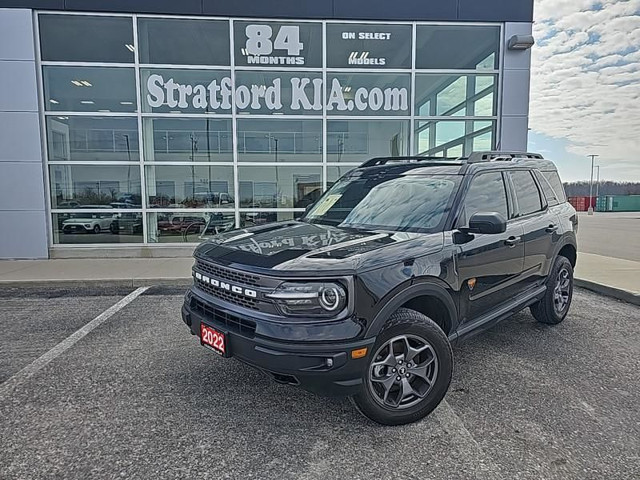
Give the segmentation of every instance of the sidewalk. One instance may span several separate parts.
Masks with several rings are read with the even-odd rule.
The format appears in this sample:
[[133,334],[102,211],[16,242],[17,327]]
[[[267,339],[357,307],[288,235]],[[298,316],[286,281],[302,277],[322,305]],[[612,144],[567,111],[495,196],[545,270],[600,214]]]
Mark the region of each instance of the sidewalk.
[[[75,259],[33,260],[0,261],[0,286],[50,286],[97,285],[121,285],[134,287],[150,285],[188,285],[191,280],[191,267],[194,260],[190,257],[183,258],[163,258]],[[585,288],[635,304],[640,306],[640,262],[620,259],[579,252],[578,263],[575,274],[576,285]]]

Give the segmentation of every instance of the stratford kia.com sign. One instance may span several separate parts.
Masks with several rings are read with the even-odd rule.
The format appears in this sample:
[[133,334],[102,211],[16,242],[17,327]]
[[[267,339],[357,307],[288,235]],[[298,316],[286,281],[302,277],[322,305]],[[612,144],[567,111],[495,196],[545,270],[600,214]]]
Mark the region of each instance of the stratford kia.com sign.
[[[219,81],[214,79],[210,83],[186,84],[160,74],[150,74],[146,83],[146,102],[150,108],[159,108],[165,106],[175,110],[192,109],[214,112],[230,110],[234,101],[237,109],[262,111],[266,110],[276,112],[283,110],[318,112],[323,110],[323,82],[321,78],[310,78],[303,76],[288,76],[284,79],[274,78],[269,84],[239,84],[233,90],[231,77],[225,76]],[[409,91],[406,87],[387,87],[343,86],[337,78],[333,78],[327,87],[326,111],[353,112],[375,111],[390,112],[408,112]]]

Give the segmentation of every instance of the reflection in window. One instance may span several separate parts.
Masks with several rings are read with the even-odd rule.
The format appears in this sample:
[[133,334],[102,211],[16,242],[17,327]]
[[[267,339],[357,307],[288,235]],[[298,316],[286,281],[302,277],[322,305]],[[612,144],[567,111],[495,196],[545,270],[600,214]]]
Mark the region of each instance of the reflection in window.
[[186,166],[146,166],[146,188],[149,208],[233,208],[235,202],[233,196],[234,187],[232,166]]
[[52,213],[53,238],[55,244],[91,244],[114,243],[143,243],[143,231],[142,212],[114,212],[107,209],[102,210],[94,207],[85,211],[69,213]]
[[497,114],[497,108],[494,101],[496,92],[497,84],[495,75],[467,75],[459,76],[455,75],[417,74],[416,79],[416,110],[420,116],[493,116]]
[[465,198],[463,215],[458,220],[458,225],[463,226],[467,226],[470,218],[476,213],[481,212],[485,213],[496,212],[502,215],[506,221],[508,218],[506,190],[501,172],[481,174],[473,179]]
[[302,216],[302,212],[277,212],[244,212],[240,214],[240,228],[250,228],[248,227],[263,225],[268,223],[292,220],[297,217]]
[[45,100],[45,109],[56,111],[126,112],[136,112],[136,96],[134,68],[98,67],[73,67],[43,66],[43,73]]
[[137,122],[135,118],[109,117],[63,116],[50,116],[46,118],[47,126],[49,161],[139,161]]
[[148,242],[153,243],[198,243],[212,236],[235,228],[235,214],[231,212],[156,212],[148,214]]
[[[423,155],[453,157],[468,155],[475,150],[492,150],[495,132],[495,121],[453,120],[445,120],[441,121],[422,121],[416,122],[416,154]],[[477,148],[481,146],[487,148]]]
[[321,167],[274,167],[239,167],[239,191],[241,208],[304,208],[318,198],[322,191]]
[[232,128],[230,119],[217,119],[213,117],[201,118],[176,118],[144,118],[143,123],[145,146],[145,161],[228,162],[233,161],[232,152]]
[[258,161],[281,162],[285,161],[304,162],[322,162],[322,120],[280,120],[276,121],[260,119],[238,119],[238,158],[240,162],[253,162]]
[[39,15],[39,26],[42,61],[93,62],[118,63],[134,63],[134,47],[132,18],[123,17],[62,15],[49,14]]
[[50,165],[51,204],[53,209],[104,206],[115,209],[126,208],[142,208],[141,193],[140,170],[139,165]]
[[349,162],[360,163],[371,158],[381,156],[399,156],[406,155],[408,151],[409,121],[383,120],[328,120],[327,125],[327,158],[329,162]]
[[327,187],[330,187],[339,179],[355,168],[358,168],[355,166],[338,166],[340,167],[332,166],[328,166],[327,169]]
[[498,55],[500,40],[500,27],[496,26],[418,25],[416,35],[416,68],[421,69],[498,69]]
[[519,216],[525,216],[542,210],[543,208],[539,190],[530,171],[513,171],[515,172],[508,172],[511,177],[516,195]]
[[144,64],[150,63],[161,64],[190,65],[230,65],[229,40],[229,21],[219,20],[140,18],[138,22],[138,30],[140,50],[140,62]]

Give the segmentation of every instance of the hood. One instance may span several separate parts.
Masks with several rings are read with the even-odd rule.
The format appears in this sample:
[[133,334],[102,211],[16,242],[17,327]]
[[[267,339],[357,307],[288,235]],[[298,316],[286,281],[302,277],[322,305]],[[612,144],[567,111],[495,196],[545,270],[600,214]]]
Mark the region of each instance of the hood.
[[294,221],[277,223],[240,230],[236,230],[219,235],[200,245],[194,253],[197,257],[238,268],[253,270],[260,270],[264,269],[309,272],[352,273],[359,270],[369,269],[407,259],[419,254],[421,256],[441,249],[443,244],[443,233],[429,234],[402,233],[356,230]]

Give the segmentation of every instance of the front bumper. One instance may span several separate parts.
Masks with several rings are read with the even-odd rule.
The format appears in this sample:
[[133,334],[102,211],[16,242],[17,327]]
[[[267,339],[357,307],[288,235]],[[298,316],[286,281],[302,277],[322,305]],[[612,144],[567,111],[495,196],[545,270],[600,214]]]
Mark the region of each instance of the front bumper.
[[[328,341],[323,339],[323,335],[301,339],[301,332],[308,334],[311,330],[305,327],[292,324],[287,325],[291,340],[287,341],[281,338],[270,338],[258,334],[259,330],[246,327],[260,321],[243,316],[240,320],[237,309],[227,310],[225,305],[198,291],[191,290],[187,295],[182,310],[182,317],[193,335],[200,336],[200,326],[202,322],[225,333],[227,345],[231,356],[268,374],[279,382],[298,386],[313,393],[330,396],[346,396],[355,394],[361,387],[362,379],[375,338],[362,340]],[[357,359],[351,358],[351,351],[368,347],[367,356]],[[240,321],[236,323],[225,321],[230,316]],[[212,308],[203,312],[202,302]]]

